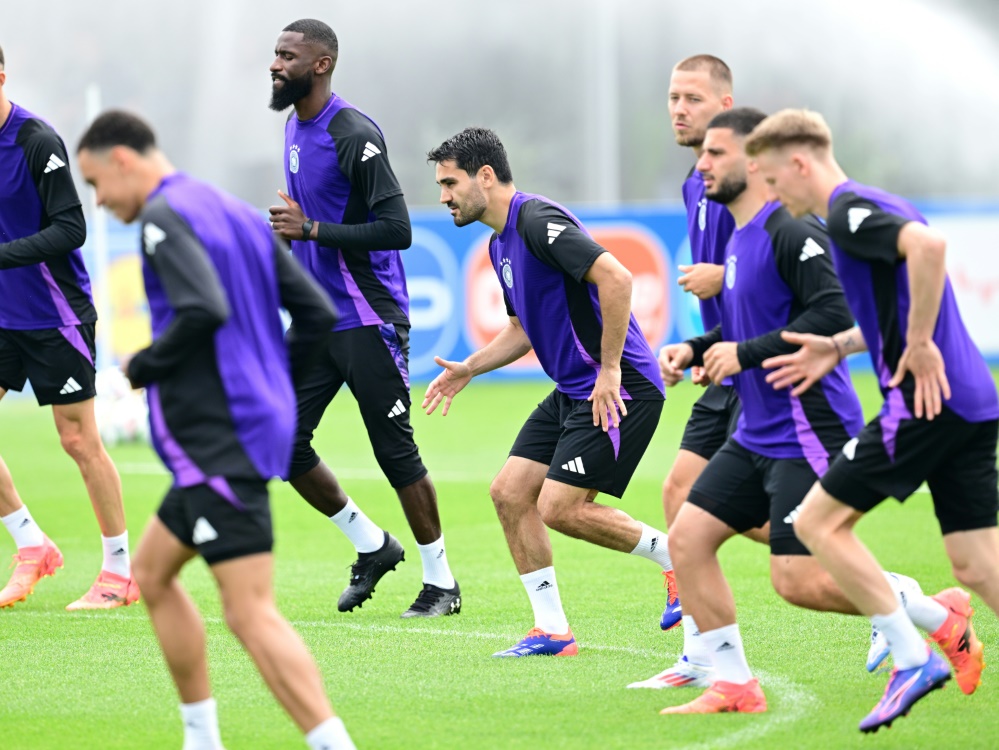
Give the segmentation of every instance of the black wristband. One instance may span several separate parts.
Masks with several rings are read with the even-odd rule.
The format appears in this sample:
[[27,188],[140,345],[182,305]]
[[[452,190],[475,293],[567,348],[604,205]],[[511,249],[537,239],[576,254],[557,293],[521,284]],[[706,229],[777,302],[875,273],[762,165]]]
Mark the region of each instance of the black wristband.
[[310,241],[311,237],[310,236],[314,225],[314,221],[310,219],[306,219],[302,226],[302,241]]

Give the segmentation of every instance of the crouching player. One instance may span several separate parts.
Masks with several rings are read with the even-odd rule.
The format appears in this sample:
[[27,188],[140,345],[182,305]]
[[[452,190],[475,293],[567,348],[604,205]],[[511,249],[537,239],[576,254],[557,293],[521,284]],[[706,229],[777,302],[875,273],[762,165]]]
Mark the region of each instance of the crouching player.
[[[175,480],[146,530],[135,558],[135,573],[168,666],[182,700],[186,750],[216,750],[222,746],[208,678],[204,627],[198,612],[177,578],[181,568],[199,553],[208,563],[220,589],[227,624],[247,649],[271,691],[304,733],[311,748],[354,748],[341,720],[333,716],[317,667],[304,644],[275,607],[272,591],[272,531],[266,481],[288,473],[295,428],[295,396],[292,382],[336,320],[330,302],[274,238],[266,222],[250,206],[174,170],[156,146],[154,134],[142,119],[114,110],[99,117],[83,136],[78,151],[81,173],[96,190],[98,201],[125,222],[142,221],[143,273],[153,326],[153,343],[124,365],[132,385],[147,387],[154,445]],[[278,308],[291,312],[295,334],[285,345]]]

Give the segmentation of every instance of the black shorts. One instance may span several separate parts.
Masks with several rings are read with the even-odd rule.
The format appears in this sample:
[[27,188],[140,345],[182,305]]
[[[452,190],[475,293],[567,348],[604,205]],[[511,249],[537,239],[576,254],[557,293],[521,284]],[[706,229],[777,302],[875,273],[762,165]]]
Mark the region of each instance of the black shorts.
[[195,548],[209,565],[232,559],[271,551],[273,546],[272,522],[266,482],[258,479],[234,479],[212,478],[209,483],[188,487],[172,487],[164,498],[157,513],[160,520],[185,546]]
[[997,526],[999,507],[999,474],[996,467],[996,447],[999,436],[999,421],[969,423],[944,406],[942,413],[932,421],[912,419],[902,420],[892,432],[893,423],[877,417],[865,426],[858,437],[848,443],[821,480],[822,488],[839,501],[861,512],[868,512],[890,495],[903,502],[926,480],[932,495],[935,512],[943,534]]
[[695,403],[686,425],[679,449],[689,451],[709,460],[735,431],[741,410],[741,403],[734,387],[716,385],[712,383]]
[[770,546],[772,555],[806,555],[811,554],[793,532],[794,512],[819,478],[806,459],[791,458],[783,459],[769,458],[748,450],[730,438],[713,457],[693,485],[687,501],[711,514],[739,533],[770,523]]
[[603,432],[601,428],[593,425],[592,404],[587,401],[574,400],[555,389],[536,408],[525,423],[517,437],[509,455],[526,458],[549,466],[547,478],[566,484],[587,489],[594,489],[618,498],[622,496],[656,430],[663,407],[663,400],[626,401],[628,415],[621,420],[619,428]]
[[325,350],[296,386],[298,409],[298,426],[289,478],[293,479],[313,469],[321,461],[310,443],[326,409],[345,382],[356,399],[376,460],[393,488],[405,487],[423,478],[427,473],[419,453],[410,421],[410,399],[408,369],[409,327],[385,323],[381,326],[370,325],[331,333]]
[[0,388],[20,392],[26,382],[30,383],[40,406],[78,403],[95,397],[95,323],[51,329],[29,330],[0,329]]

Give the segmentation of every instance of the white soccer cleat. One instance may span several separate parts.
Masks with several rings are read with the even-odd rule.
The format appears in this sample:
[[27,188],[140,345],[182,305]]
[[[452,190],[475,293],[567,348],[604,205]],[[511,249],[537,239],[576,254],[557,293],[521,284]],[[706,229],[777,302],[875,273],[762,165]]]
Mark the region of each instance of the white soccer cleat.
[[890,648],[886,636],[877,627],[872,625],[869,651],[867,657],[866,666],[867,672],[874,672],[887,658],[890,652]]
[[628,684],[627,688],[645,688],[656,689],[685,687],[702,688],[709,688],[714,682],[713,668],[694,664],[689,662],[686,656],[682,656],[673,666],[648,679]]
[[[878,628],[872,625],[870,644],[866,662],[866,668],[868,672],[875,672],[890,655],[890,647],[886,637]],[[921,587],[915,579],[899,574],[885,571],[885,576],[889,581],[900,604],[905,607],[909,596],[917,596],[923,594]]]

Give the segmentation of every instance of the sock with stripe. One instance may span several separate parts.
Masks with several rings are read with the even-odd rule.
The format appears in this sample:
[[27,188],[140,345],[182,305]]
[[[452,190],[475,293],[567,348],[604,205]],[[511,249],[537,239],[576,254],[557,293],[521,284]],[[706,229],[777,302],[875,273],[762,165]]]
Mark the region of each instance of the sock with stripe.
[[385,542],[385,533],[364,514],[349,496],[348,501],[344,508],[336,514],[330,517],[331,521],[343,532],[355,547],[357,552],[370,553],[381,549]]
[[103,559],[102,570],[110,572],[127,579],[131,577],[130,566],[130,559],[128,543],[128,534],[127,529],[123,534],[112,537],[102,537],[103,551]]
[[641,537],[638,544],[630,554],[640,556],[653,561],[662,567],[665,572],[673,569],[671,559],[668,551],[667,534],[656,530],[644,523],[640,523],[641,527]]
[[535,627],[539,628],[546,633],[562,635],[569,631],[569,626],[561,604],[554,568],[551,566],[520,576],[531,603],[535,619]]
[[445,589],[452,589],[455,585],[455,580],[449,568],[444,542],[443,534],[438,540],[426,545],[417,545],[420,554],[423,567],[423,582]]
[[716,680],[737,684],[745,684],[753,678],[747,663],[739,629],[737,623],[701,633],[714,667]]
[[31,515],[26,505],[22,505],[18,510],[0,519],[11,535],[17,548],[34,547],[42,545],[44,541],[44,534]]

